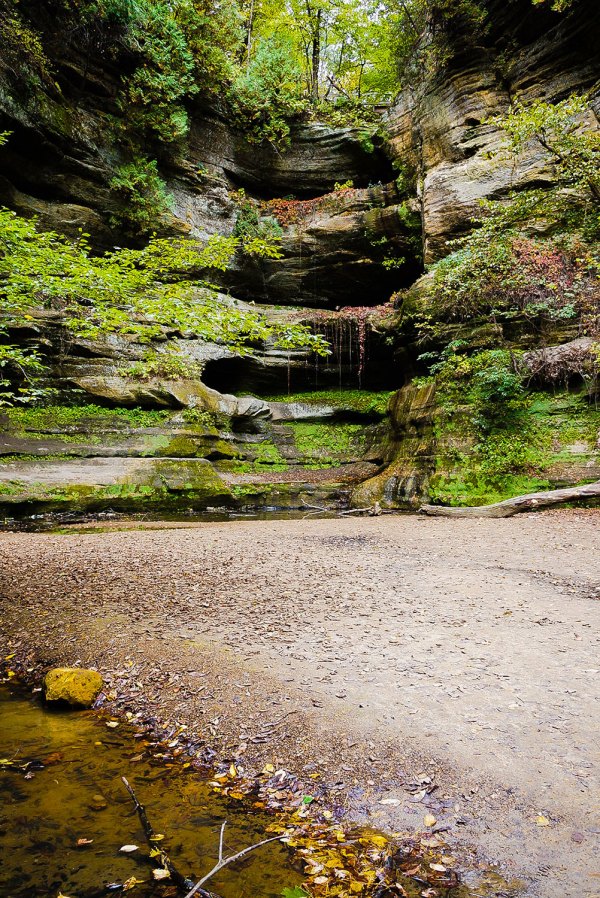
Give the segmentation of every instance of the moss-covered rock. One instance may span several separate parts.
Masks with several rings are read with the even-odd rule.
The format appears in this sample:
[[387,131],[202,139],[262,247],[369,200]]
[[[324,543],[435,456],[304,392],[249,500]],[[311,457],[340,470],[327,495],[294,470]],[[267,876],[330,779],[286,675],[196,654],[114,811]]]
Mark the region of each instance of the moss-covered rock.
[[103,686],[102,676],[96,671],[92,670],[75,668],[55,668],[47,673],[44,679],[44,692],[46,701],[65,703],[75,707],[88,708],[92,706]]
[[408,385],[391,396],[388,406],[390,425],[385,452],[386,466],[382,472],[358,485],[352,493],[352,504],[357,507],[366,507],[378,502],[384,507],[411,507],[419,504],[428,492],[429,477],[435,468],[435,442],[433,424],[436,407],[435,397],[436,389],[434,383],[421,386]]
[[426,502],[460,506],[489,504],[531,492],[577,485],[600,478],[600,411],[585,393],[539,391],[525,396],[517,415],[511,415],[509,408],[494,422],[482,420],[482,410],[466,392],[446,393],[433,382],[410,386],[398,391],[389,402],[390,426],[384,471],[355,487],[351,502],[360,508],[377,502],[385,507],[411,507]]

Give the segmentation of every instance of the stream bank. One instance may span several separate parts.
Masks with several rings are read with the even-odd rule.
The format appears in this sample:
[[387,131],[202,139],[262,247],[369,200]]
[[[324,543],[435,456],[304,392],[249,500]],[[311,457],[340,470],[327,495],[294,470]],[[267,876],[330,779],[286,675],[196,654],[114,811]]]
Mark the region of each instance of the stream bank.
[[597,511],[566,511],[495,522],[449,522],[412,518],[200,524],[180,530],[61,534],[6,534],[3,538],[2,633],[4,646],[26,667],[62,664],[96,665],[111,678],[110,712],[139,714],[187,724],[225,761],[242,756],[248,771],[282,765],[310,783],[326,783],[326,801],[336,815],[392,831],[422,831],[425,816],[431,813],[460,864],[497,863],[505,878],[484,895],[522,894],[558,898],[570,893],[593,898],[598,833],[591,806],[599,740],[592,714],[597,698],[597,625],[599,588]]

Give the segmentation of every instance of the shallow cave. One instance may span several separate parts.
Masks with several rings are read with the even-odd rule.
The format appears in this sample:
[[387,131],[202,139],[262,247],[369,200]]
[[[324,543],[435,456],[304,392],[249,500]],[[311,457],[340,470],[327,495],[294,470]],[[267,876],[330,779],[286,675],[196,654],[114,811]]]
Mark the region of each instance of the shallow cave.
[[290,393],[343,389],[388,390],[398,389],[406,380],[406,365],[403,353],[376,334],[371,334],[365,352],[362,364],[357,350],[350,347],[333,347],[334,351],[328,358],[307,357],[299,353],[290,355],[280,354],[264,357],[250,356],[211,360],[204,369],[202,379],[207,386],[222,393],[266,395],[283,395]]

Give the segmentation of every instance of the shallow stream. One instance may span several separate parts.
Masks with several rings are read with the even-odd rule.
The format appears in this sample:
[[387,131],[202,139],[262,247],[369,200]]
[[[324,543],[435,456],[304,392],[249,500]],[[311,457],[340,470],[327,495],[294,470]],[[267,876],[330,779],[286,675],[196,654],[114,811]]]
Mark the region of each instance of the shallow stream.
[[[0,766],[0,897],[7,898],[80,898],[123,894],[121,885],[132,877],[144,881],[124,893],[136,898],[174,894],[172,887],[153,880],[152,869],[159,864],[150,860],[148,845],[131,800],[120,779],[126,776],[147,812],[155,831],[166,836],[160,842],[182,874],[198,878],[212,868],[216,858],[220,825],[226,818],[225,855],[268,837],[269,816],[250,813],[215,796],[202,777],[183,768],[154,764],[144,754],[144,742],[123,724],[111,730],[91,712],[51,711],[27,694],[0,686],[0,758],[24,763],[36,759],[47,765],[27,773]],[[206,884],[225,898],[280,898],[283,889],[298,884],[302,877],[292,866],[289,852],[278,842],[265,845]],[[130,853],[119,851],[125,845],[140,846]]]

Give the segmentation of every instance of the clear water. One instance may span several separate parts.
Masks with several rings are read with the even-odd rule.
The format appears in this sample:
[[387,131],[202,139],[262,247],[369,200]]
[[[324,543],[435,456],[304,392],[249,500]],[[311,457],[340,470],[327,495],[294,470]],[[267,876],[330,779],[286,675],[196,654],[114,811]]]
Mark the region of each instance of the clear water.
[[98,529],[108,525],[114,528],[121,524],[128,527],[136,523],[142,526],[146,522],[180,522],[189,523],[243,521],[294,520],[320,518],[337,518],[337,510],[323,511],[308,508],[298,509],[281,509],[274,506],[246,512],[228,510],[206,511],[184,514],[153,513],[145,514],[77,514],[73,513],[40,515],[21,518],[8,518],[0,519],[0,532],[7,531],[49,532],[69,528],[72,532],[85,523],[87,530],[91,524],[97,524]]
[[[131,800],[120,780],[125,775],[145,807],[155,831],[166,835],[161,842],[182,874],[199,878],[215,864],[220,824],[227,818],[226,855],[267,837],[268,815],[247,812],[236,803],[215,796],[203,778],[180,767],[168,768],[141,755],[146,745],[122,724],[115,730],[108,729],[92,712],[50,711],[26,694],[0,686],[0,757],[19,760],[46,759],[48,764],[27,780],[22,773],[0,768],[0,898],[56,898],[59,893],[72,898],[94,898],[101,895],[121,895],[121,890],[107,890],[107,885],[123,882],[133,876],[146,882],[125,893],[133,898],[174,895],[172,886],[154,882],[147,843]],[[225,898],[280,898],[283,888],[298,884],[302,877],[292,866],[290,853],[278,842],[267,844],[206,884]],[[128,855],[118,851],[125,844],[136,844],[140,849]],[[77,847],[78,839],[94,840],[88,845]]]

